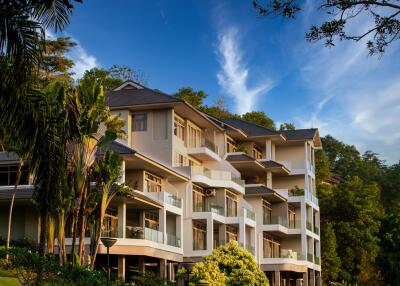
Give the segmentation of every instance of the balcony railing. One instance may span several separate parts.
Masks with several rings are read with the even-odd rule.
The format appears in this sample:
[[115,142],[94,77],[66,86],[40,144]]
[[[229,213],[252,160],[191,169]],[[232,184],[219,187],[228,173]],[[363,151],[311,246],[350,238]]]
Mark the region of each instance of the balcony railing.
[[307,221],[306,223],[306,227],[309,231],[313,231],[312,224],[311,222]]
[[224,216],[225,214],[224,207],[214,204],[210,204],[210,206],[209,204],[207,208],[206,206],[206,210],[219,215]]
[[314,233],[318,235],[320,234],[319,229],[318,227],[314,226]]
[[319,265],[320,263],[320,257],[314,256],[314,263]]
[[137,227],[131,226],[126,226],[126,238],[133,239],[142,239],[155,242],[157,243],[171,245],[169,246],[181,247],[181,242],[180,238],[176,237],[175,235],[169,234],[165,234],[161,231],[144,227],[136,226]]
[[254,246],[247,244],[246,243],[245,249],[250,252],[250,253],[254,255],[255,254],[255,250]]
[[220,246],[224,246],[226,243],[226,241],[224,240],[214,239],[213,244],[214,249],[220,247]]
[[245,217],[253,221],[255,221],[255,213],[252,211],[246,208],[243,208],[243,212],[244,216]]
[[319,203],[319,201],[315,194],[307,190],[301,189],[292,189],[288,191],[288,195],[291,196],[305,196],[307,200],[308,200],[316,204],[317,206]]
[[210,179],[215,180],[232,181],[243,187],[244,187],[245,183],[240,177],[234,177],[231,172],[218,170],[211,170],[202,166],[191,166],[191,174],[194,175],[199,175],[204,176]]
[[178,197],[167,192],[163,192],[163,201],[168,204],[179,208],[182,208],[182,202],[181,198],[178,198]]
[[313,254],[307,253],[307,261],[314,263],[314,258]]
[[202,147],[205,147],[213,151],[214,153],[218,154],[219,152],[218,153],[218,148],[213,142],[206,138],[205,137],[203,141],[202,139]]

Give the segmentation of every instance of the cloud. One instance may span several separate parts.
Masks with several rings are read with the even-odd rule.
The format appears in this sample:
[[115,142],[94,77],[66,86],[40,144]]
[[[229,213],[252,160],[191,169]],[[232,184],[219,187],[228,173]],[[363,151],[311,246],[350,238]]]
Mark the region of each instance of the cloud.
[[85,71],[93,68],[99,66],[98,62],[95,56],[89,54],[80,44],[76,39],[72,38],[72,40],[78,44],[76,47],[72,48],[69,54],[70,57],[74,62],[75,63],[71,70],[74,74],[73,76],[74,80],[76,80],[82,77]]
[[[311,91],[312,97],[308,99],[309,105],[307,109],[312,110],[296,120],[303,128],[307,124],[320,128],[322,135],[330,134],[350,144],[354,144],[363,151],[370,149],[382,154],[384,159],[391,163],[399,160],[400,132],[399,116],[400,112],[400,78],[398,71],[400,62],[395,59],[400,49],[396,46],[391,46],[381,58],[377,56],[369,56],[365,44],[368,39],[362,42],[338,42],[334,48],[327,48],[322,45],[305,43],[302,50],[307,50],[302,56],[303,63],[299,63],[299,75],[307,87]],[[368,28],[368,20],[364,18],[359,18],[356,24],[356,29]]]
[[242,114],[252,110],[256,107],[256,100],[262,95],[272,89],[273,85],[272,80],[265,80],[261,83],[250,88],[248,83],[249,71],[242,59],[242,52],[240,49],[238,42],[238,30],[232,27],[224,30],[219,36],[218,49],[218,53],[221,69],[217,74],[218,83],[225,93],[234,99],[236,110],[239,114]]

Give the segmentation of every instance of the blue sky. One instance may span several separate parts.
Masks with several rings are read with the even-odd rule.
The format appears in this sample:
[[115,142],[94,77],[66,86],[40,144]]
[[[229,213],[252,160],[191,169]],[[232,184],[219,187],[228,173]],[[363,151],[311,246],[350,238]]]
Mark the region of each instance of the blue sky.
[[[400,70],[399,43],[394,43],[383,57],[369,57],[364,43],[339,43],[333,48],[325,48],[322,43],[307,43],[303,36],[312,23],[321,23],[323,17],[315,11],[312,0],[307,1],[297,19],[289,21],[277,17],[270,19],[260,17],[252,7],[251,1],[210,1],[204,0],[188,1],[91,1],[87,0],[82,5],[77,4],[70,25],[65,32],[76,40],[80,46],[70,53],[76,64],[74,70],[79,77],[86,69],[96,66],[107,68],[114,64],[125,65],[142,71],[146,76],[150,87],[173,93],[181,87],[186,86],[204,90],[209,96],[205,103],[211,104],[222,97],[231,111],[241,113],[251,110],[262,110],[277,122],[292,122],[299,128],[318,127],[322,135],[331,134],[349,144],[354,144],[362,151],[371,149],[379,154],[391,164],[400,159]],[[348,27],[353,31],[360,31],[368,27],[369,19],[362,15]]]

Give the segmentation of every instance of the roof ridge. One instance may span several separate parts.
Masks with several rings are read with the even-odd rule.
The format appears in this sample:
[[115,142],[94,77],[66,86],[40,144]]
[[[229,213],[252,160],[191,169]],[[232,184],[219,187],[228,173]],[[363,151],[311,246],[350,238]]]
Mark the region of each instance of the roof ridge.
[[272,132],[279,134],[281,134],[282,131],[275,130],[270,128],[265,127],[261,125],[253,123],[254,122],[250,122],[246,120],[239,118],[233,117],[231,118],[227,118],[228,120],[231,119],[238,120],[254,126],[260,127],[269,131]]

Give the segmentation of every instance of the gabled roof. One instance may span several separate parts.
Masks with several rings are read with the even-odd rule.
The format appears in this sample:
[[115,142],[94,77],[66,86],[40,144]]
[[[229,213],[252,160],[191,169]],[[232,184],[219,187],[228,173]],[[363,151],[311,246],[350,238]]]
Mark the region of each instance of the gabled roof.
[[318,129],[314,128],[309,128],[311,129],[302,129],[290,130],[286,130],[282,131],[282,132],[288,140],[313,140],[314,137]]
[[250,136],[259,136],[278,135],[278,137],[281,133],[277,131],[270,129],[266,128],[262,126],[251,123],[248,122],[241,119],[234,118],[231,118],[222,120],[225,123],[241,130]]
[[96,154],[97,156],[101,156],[103,154],[108,150],[111,150],[117,152],[122,155],[132,154],[136,153],[136,151],[116,141],[113,141],[103,146],[97,150]]
[[108,106],[112,108],[118,107],[122,107],[135,105],[139,105],[169,103],[176,103],[183,102],[182,100],[157,90],[150,89],[150,88],[145,87],[143,88],[136,88],[122,89],[111,91],[106,94],[106,101]]

